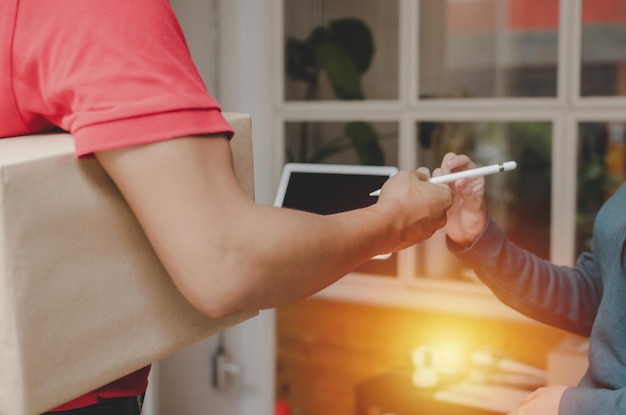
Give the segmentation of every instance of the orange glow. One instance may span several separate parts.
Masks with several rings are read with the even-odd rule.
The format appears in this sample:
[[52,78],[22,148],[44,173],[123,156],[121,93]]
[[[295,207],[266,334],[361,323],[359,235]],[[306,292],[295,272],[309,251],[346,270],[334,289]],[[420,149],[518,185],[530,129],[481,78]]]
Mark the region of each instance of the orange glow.
[[455,375],[465,371],[468,363],[466,358],[470,355],[470,350],[465,350],[462,344],[447,342],[448,343],[443,343],[438,347],[439,353],[439,371],[443,374]]
[[411,357],[414,367],[414,371],[412,379],[415,386],[428,388],[437,384],[454,382],[465,376],[470,363],[469,358],[472,352],[465,343],[451,340],[441,340],[435,343],[426,345],[422,345],[413,350]]

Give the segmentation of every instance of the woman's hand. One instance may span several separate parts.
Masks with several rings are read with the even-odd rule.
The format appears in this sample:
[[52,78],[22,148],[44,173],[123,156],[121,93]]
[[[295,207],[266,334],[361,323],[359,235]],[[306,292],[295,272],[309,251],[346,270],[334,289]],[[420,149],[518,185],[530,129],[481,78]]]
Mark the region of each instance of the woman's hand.
[[[453,205],[447,212],[447,223],[445,227],[447,235],[455,242],[464,246],[468,246],[475,240],[487,224],[487,214],[484,200],[485,180],[483,176],[473,178],[461,179],[449,184],[453,197]],[[444,157],[440,168],[434,170],[432,175],[436,176],[471,169],[476,167],[475,163],[466,155],[458,155],[454,153],[447,153]]]
[[539,388],[525,397],[520,403],[517,409],[507,415],[558,415],[558,412],[561,398],[564,392],[568,388],[565,386],[551,386],[549,387]]

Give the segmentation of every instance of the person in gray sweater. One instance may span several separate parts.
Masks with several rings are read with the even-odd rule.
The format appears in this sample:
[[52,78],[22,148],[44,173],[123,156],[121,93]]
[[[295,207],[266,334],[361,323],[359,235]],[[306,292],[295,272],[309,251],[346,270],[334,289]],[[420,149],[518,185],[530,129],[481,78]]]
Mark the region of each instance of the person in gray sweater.
[[[530,318],[589,338],[589,368],[576,387],[556,386],[543,387],[529,394],[510,415],[605,415],[626,414],[626,182],[622,185],[602,207],[595,220],[591,250],[580,255],[573,267],[556,265],[516,246],[489,217],[484,200],[485,179],[481,177],[458,180],[451,185],[455,202],[448,211],[446,229],[448,249],[474,269],[479,277],[501,301]],[[440,168],[432,172],[437,175],[474,168],[475,164],[467,156],[448,153],[444,157]]]

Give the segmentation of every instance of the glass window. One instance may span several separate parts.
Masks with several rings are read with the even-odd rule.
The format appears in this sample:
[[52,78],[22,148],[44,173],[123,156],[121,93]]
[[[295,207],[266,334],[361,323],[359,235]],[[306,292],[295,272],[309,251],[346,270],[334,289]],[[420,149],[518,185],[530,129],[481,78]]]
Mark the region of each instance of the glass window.
[[576,223],[576,257],[586,250],[590,249],[594,219],[600,207],[626,179],[626,122],[584,122],[579,124],[578,147],[577,198]]
[[[468,152],[480,166],[513,159],[519,164],[516,171],[487,177],[487,198],[490,214],[517,244],[545,258],[551,258],[550,241],[562,235],[551,235],[552,161],[553,123],[573,114],[583,119],[591,113],[577,100],[536,100],[537,105],[522,122],[486,121],[477,110],[483,104],[470,98],[501,99],[502,105],[494,109],[499,120],[518,117],[519,111],[528,111],[527,97],[557,98],[558,58],[570,68],[580,67],[580,96],[626,96],[626,2],[622,0],[583,0],[574,3],[560,0],[421,0],[415,3],[396,0],[282,0],[284,36],[276,39],[284,53],[284,103],[278,110],[283,122],[285,162],[396,165],[416,162],[417,166],[437,167],[445,151]],[[573,210],[567,210],[567,220],[554,223],[576,233],[576,249],[554,253],[558,258],[578,254],[589,246],[591,225],[598,206],[609,196],[615,183],[625,176],[614,165],[623,165],[623,122],[583,122],[578,125],[578,170],[576,224]],[[465,273],[443,246],[443,236],[439,233],[415,249],[416,256],[397,265],[395,260],[367,263],[365,274],[405,275],[415,271],[416,275],[464,278]],[[391,110],[400,119],[420,120],[424,111],[441,111],[445,119],[465,121],[421,121],[416,123],[417,157],[399,157],[399,122],[372,120],[374,112],[356,101],[374,99],[387,115]],[[417,81],[420,106],[398,101],[400,91],[414,88]],[[415,23],[418,39],[411,30],[398,31],[402,14],[416,14],[420,17]],[[559,21],[561,15],[568,15],[575,10],[581,12],[581,39],[571,36],[579,33],[577,20]],[[318,120],[307,122],[309,107],[301,101],[326,101],[325,106],[314,105]],[[324,121],[347,107],[350,121]],[[559,43],[569,50],[580,50],[580,63],[577,54],[559,54]],[[449,99],[467,98],[443,108],[437,101]],[[417,80],[398,75],[416,69]],[[566,195],[573,191],[574,179],[568,176]],[[562,180],[563,171],[554,171],[555,180]],[[409,131],[403,130],[401,138],[411,140]],[[563,136],[558,143],[574,143]],[[413,148],[413,143],[402,143],[402,148]]]
[[[552,125],[548,122],[420,122],[417,127],[418,153],[418,164],[433,169],[439,166],[444,154],[450,152],[469,154],[479,167],[511,160],[518,162],[517,169],[509,172],[486,176],[486,202],[490,216],[512,240],[522,247],[547,259],[550,257],[551,188]],[[419,255],[417,275],[438,276],[457,279],[465,279],[471,276],[452,255],[447,253],[442,234],[435,238],[435,244],[425,244],[419,250]]]
[[285,123],[285,162],[314,163],[352,164],[398,166],[398,125],[394,122],[369,122],[365,121],[335,122],[302,121]]
[[581,96],[626,96],[626,2],[617,0],[584,0],[582,16],[582,43]]
[[285,101],[379,99],[398,99],[398,78],[399,36],[398,32],[399,6],[398,0],[347,0],[343,1],[327,0],[285,0],[284,18],[285,48]]
[[419,83],[419,98],[478,98],[501,97],[555,97],[557,92],[558,21],[559,11],[558,0],[424,0],[420,2]]

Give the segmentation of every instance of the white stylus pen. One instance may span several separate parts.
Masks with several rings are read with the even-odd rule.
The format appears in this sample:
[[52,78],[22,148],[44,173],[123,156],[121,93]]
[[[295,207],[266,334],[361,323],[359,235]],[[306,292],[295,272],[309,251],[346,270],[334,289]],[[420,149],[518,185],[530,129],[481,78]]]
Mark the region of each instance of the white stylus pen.
[[[428,182],[435,184],[449,183],[462,178],[469,178],[493,174],[505,171],[513,170],[517,167],[517,163],[514,161],[508,161],[502,163],[490,165],[473,169],[466,170],[430,178]],[[371,196],[379,196],[381,190],[379,189],[368,194]]]

